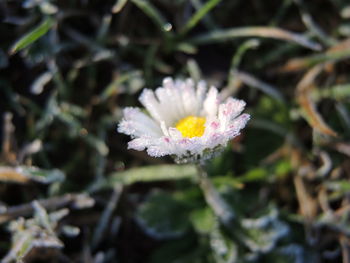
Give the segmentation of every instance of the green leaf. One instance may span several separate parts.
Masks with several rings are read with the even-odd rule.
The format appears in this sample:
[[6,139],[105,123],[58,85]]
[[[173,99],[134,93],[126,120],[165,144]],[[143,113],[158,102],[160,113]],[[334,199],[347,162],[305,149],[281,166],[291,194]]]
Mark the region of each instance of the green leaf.
[[242,176],[237,178],[238,181],[243,182],[251,182],[265,180],[269,175],[268,171],[266,169],[262,168],[255,168],[250,170]]
[[210,208],[203,208],[205,209],[201,209],[193,211],[190,216],[190,219],[195,229],[198,233],[204,234],[208,234],[214,228],[215,224],[215,216]]
[[14,54],[19,51],[23,49],[37,40],[47,33],[51,28],[54,24],[54,20],[50,17],[47,17],[41,24],[25,35],[21,38],[12,46],[10,50],[10,54]]
[[175,196],[165,192],[161,191],[153,191],[148,198],[146,202],[141,205],[138,210],[136,219],[145,231],[147,233],[153,237],[160,239],[180,236],[187,230],[190,225],[188,218],[189,208],[186,202],[178,200]]
[[277,162],[275,166],[275,174],[280,177],[284,177],[287,174],[292,171],[292,166],[289,160],[282,160],[278,162]]

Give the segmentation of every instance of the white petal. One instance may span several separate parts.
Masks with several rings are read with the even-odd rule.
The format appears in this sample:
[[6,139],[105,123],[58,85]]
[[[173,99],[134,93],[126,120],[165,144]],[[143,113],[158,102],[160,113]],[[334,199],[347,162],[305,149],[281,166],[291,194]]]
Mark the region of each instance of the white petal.
[[169,132],[166,125],[164,121],[162,121],[161,124],[162,133],[166,136],[170,136],[169,133]]
[[214,133],[212,133],[208,138],[206,142],[207,147],[210,149],[212,149],[218,146],[219,145],[223,145],[223,146],[227,143],[228,139],[226,135],[225,137],[225,134],[218,132]]
[[165,122],[167,126],[173,125],[173,123],[175,123],[179,117],[177,116],[179,115],[175,106],[177,104],[172,101],[171,95],[170,97],[164,88],[157,88],[155,91],[157,97],[159,101],[160,109],[162,113],[163,117],[163,121]]
[[162,134],[159,125],[155,121],[145,114],[140,111],[140,109],[131,107],[128,107],[123,110],[124,119],[121,122],[118,127],[118,131],[126,134],[134,136],[134,137],[148,135],[146,136],[158,137]]
[[215,87],[211,87],[204,102],[203,107],[204,115],[207,116],[215,116],[217,113],[218,108],[219,104],[218,91]]
[[241,129],[243,129],[246,125],[247,123],[250,119],[250,115],[248,114],[242,114],[233,120],[230,124],[228,128],[228,133],[231,139],[232,138],[236,136],[239,135]]
[[246,104],[243,100],[233,99],[234,98],[230,98],[228,99],[227,99],[226,103],[219,106],[219,110],[218,117],[220,121],[221,130],[223,131],[226,129],[230,122],[232,120],[242,112]]
[[194,87],[194,82],[190,79],[185,80],[187,81],[179,81],[177,84],[181,91],[182,99],[185,112],[185,116],[184,117],[197,114],[196,113],[196,107],[197,101],[195,92]]
[[202,109],[205,98],[206,92],[207,91],[206,84],[204,81],[199,81],[198,85],[197,83],[196,98],[197,102],[196,109],[196,114],[197,116],[201,114],[201,109]]
[[146,150],[144,149],[153,143],[152,142],[150,139],[151,138],[142,137],[134,139],[128,143],[128,149],[132,149],[140,151]]
[[148,146],[147,153],[151,156],[156,157],[160,157],[165,156],[171,154],[168,150],[167,152],[167,147],[164,147],[164,145],[153,145],[149,147]]
[[213,133],[217,133],[219,131],[220,127],[220,123],[219,119],[215,116],[211,116],[206,118],[205,129],[203,136],[208,136]]
[[164,117],[162,113],[162,109],[160,105],[155,96],[153,91],[148,89],[145,89],[140,96],[140,98],[139,99],[142,104],[147,110],[153,118],[159,122],[164,121]]
[[181,133],[178,129],[171,127],[170,127],[168,131],[169,131],[169,136],[174,139],[182,139],[183,137]]
[[219,118],[224,117],[232,120],[234,118],[240,114],[243,110],[246,104],[243,100],[240,100],[232,98],[228,98],[225,104],[221,104],[220,107],[222,109],[219,109]]
[[172,104],[175,109],[176,112],[175,115],[177,119],[175,120],[177,121],[185,117],[185,111],[182,99],[181,93],[177,87],[175,87],[173,80],[170,78],[165,78],[163,82],[163,86],[165,89],[170,99],[170,101],[166,102],[169,104],[167,105]]

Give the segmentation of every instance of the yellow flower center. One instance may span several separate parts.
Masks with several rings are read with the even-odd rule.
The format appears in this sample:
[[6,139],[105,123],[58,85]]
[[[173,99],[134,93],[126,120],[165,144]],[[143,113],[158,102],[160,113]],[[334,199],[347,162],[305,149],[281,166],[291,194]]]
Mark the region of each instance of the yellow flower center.
[[184,137],[192,138],[193,137],[201,137],[204,133],[205,129],[205,125],[206,119],[202,117],[188,116],[178,121],[175,127],[179,130]]

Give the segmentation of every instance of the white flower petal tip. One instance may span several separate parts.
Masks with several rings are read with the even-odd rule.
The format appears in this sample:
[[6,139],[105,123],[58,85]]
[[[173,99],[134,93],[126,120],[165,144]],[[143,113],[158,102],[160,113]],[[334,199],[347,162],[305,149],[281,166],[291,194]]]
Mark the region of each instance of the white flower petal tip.
[[118,126],[118,132],[124,133],[134,138],[128,143],[128,148],[140,151],[146,150],[149,155],[155,157],[160,157],[168,155],[174,157],[175,161],[179,163],[196,162],[201,162],[218,154],[227,144],[229,140],[239,135],[241,130],[245,127],[250,118],[250,114],[242,113],[247,104],[242,100],[230,98],[223,102],[220,101],[218,90],[214,87],[207,88],[205,82],[201,80],[197,85],[192,79],[183,80],[175,80],[168,77],[163,80],[163,86],[153,90],[145,89],[140,96],[139,100],[147,112],[146,114],[138,108],[129,107],[124,109],[123,114],[123,118]]

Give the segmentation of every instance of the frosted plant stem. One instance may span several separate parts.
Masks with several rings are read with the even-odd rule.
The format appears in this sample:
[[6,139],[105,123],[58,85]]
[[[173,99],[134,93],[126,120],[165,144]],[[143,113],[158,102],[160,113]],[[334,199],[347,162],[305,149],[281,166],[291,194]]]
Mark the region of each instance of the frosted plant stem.
[[197,167],[198,174],[199,176],[199,180],[200,186],[203,192],[205,199],[207,203],[211,208],[213,210],[215,214],[220,220],[226,226],[230,224],[234,218],[235,216],[232,210],[226,202],[220,195],[215,188],[203,166],[204,165],[198,164]]

